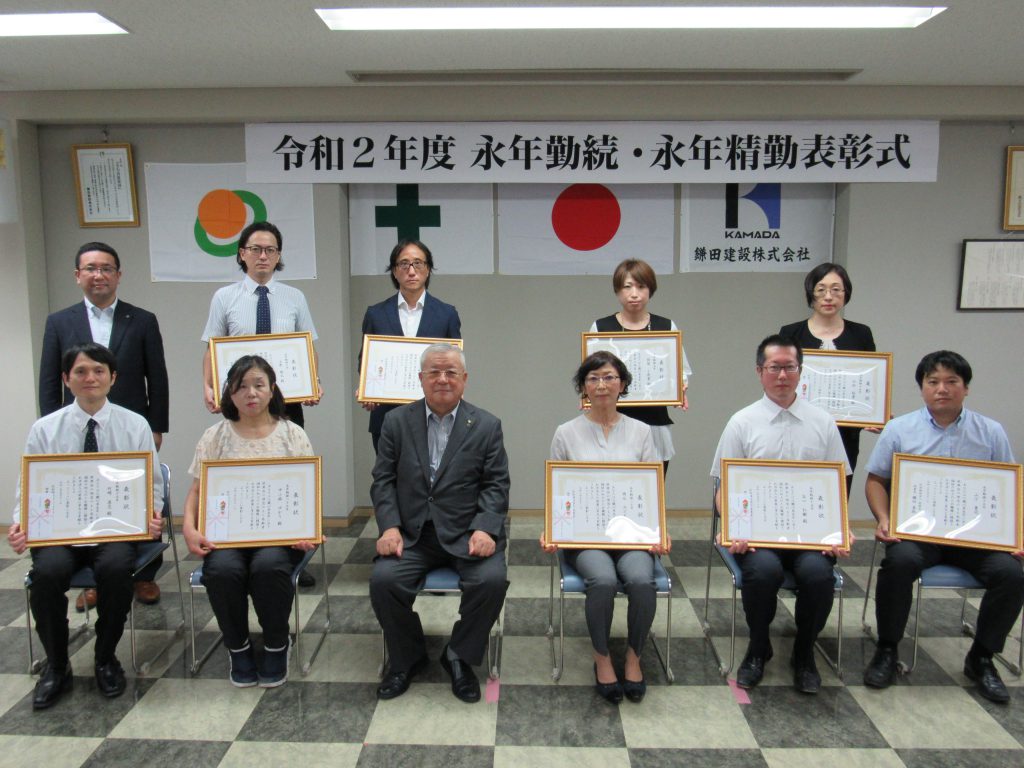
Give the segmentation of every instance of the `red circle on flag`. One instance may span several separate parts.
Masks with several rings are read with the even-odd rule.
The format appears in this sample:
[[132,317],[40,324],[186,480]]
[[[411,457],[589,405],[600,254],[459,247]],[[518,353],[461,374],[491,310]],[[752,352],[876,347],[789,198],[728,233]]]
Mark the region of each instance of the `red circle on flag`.
[[607,187],[597,184],[574,184],[563,190],[554,203],[551,214],[552,227],[559,240],[568,247],[580,251],[590,251],[603,247],[616,235],[621,222],[621,210],[616,197]]

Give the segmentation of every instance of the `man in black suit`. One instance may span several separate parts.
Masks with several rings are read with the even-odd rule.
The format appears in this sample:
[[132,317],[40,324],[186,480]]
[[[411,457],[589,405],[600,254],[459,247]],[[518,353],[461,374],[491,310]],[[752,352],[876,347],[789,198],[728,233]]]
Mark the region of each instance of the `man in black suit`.
[[459,616],[439,661],[450,676],[453,694],[466,703],[480,699],[480,686],[471,665],[481,664],[491,629],[499,615],[507,588],[505,523],[509,499],[509,473],[500,420],[461,399],[467,376],[463,352],[452,344],[434,344],[423,351],[419,376],[425,398],[393,410],[385,418],[370,491],[380,535],[370,582],[371,604],[383,629],[389,655],[389,668],[377,690],[378,699],[391,699],[405,693],[413,676],[427,664],[423,628],[412,606],[427,571],[444,565],[459,572],[462,594]]
[[[61,360],[65,351],[78,344],[96,342],[110,349],[117,361],[117,378],[108,396],[110,401],[144,417],[152,430],[154,442],[158,450],[169,425],[169,388],[162,341],[156,315],[116,298],[122,268],[119,256],[111,246],[100,242],[89,242],[80,247],[75,257],[75,277],[84,294],[84,301],[49,315],[46,320],[40,366],[39,393],[40,415],[45,416],[71,403],[75,399],[62,380]],[[160,558],[141,574],[135,584],[136,599],[148,604],[156,603],[160,597],[159,586],[152,580],[161,562]],[[96,599],[94,590],[87,590],[76,601],[77,610],[83,611],[87,601],[92,608]]]

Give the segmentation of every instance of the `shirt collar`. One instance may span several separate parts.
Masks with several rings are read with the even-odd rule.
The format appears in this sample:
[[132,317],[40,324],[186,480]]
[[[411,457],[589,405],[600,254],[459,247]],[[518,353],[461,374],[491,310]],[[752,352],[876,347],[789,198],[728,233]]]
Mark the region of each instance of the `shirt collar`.
[[91,302],[88,298],[84,298],[84,302],[87,308],[87,313],[94,314],[97,312],[101,314],[113,315],[115,309],[117,305],[117,298],[106,308],[101,309]]
[[425,289],[417,301],[415,307],[409,307],[401,291],[398,292],[398,307],[404,307],[408,310],[418,310],[424,307],[427,292]]
[[962,407],[961,411],[956,420],[946,427],[940,426],[933,418],[926,405],[922,410],[922,414],[926,421],[934,428],[941,431],[962,425],[967,415],[968,411],[966,406]]
[[[243,287],[247,294],[251,294],[255,293],[257,288],[260,284],[247,274],[246,274],[242,281]],[[265,284],[270,294],[274,293],[275,289],[275,281],[273,277]]]
[[79,430],[84,431],[90,419],[94,419],[100,427],[104,427],[109,422],[112,411],[109,398],[100,409],[94,414],[90,414],[83,410],[76,400],[72,403],[74,423]]
[[461,402],[461,400],[450,413],[444,417],[439,416],[432,411],[424,398],[424,400],[426,418],[428,425],[432,414],[442,425],[449,415],[452,423],[453,423]]
[[794,418],[801,421],[802,405],[800,398],[796,398],[789,408],[784,408],[780,406],[765,394],[764,394],[761,401],[764,407],[768,412],[770,421],[775,420],[780,414],[785,413],[789,414]]

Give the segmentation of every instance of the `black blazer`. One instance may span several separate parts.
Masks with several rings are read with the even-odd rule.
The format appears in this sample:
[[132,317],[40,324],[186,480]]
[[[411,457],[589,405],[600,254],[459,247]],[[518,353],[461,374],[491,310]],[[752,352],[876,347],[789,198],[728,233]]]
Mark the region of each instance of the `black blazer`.
[[[461,339],[461,321],[456,308],[434,297],[428,292],[425,297],[423,310],[417,334],[418,337],[456,339]],[[398,312],[398,294],[396,293],[386,300],[368,307],[364,315],[362,327],[362,334],[404,336]],[[386,414],[396,406],[390,405],[380,405],[370,412],[369,433],[380,434]]]
[[[844,319],[844,331],[832,341],[838,350],[853,351],[865,351],[872,352],[876,350],[871,329],[867,325]],[[781,326],[779,334],[793,338],[804,349],[819,349],[822,345],[821,340],[811,334],[807,320]]]
[[[161,336],[156,315],[118,299],[109,346],[117,360],[117,377],[109,395],[110,401],[146,417],[152,431],[165,434],[169,428],[169,386]],[[46,415],[72,402],[74,396],[62,385],[61,360],[64,352],[73,345],[93,341],[86,306],[83,301],[47,316],[44,333],[40,366],[39,401],[41,415]]]

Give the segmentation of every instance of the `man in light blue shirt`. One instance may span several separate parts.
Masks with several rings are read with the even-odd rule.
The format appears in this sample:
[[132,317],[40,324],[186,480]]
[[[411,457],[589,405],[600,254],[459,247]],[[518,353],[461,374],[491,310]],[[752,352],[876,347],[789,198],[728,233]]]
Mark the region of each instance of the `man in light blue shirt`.
[[890,491],[893,453],[900,453],[1010,463],[1014,461],[1006,433],[999,423],[963,407],[973,372],[962,355],[944,350],[925,355],[914,374],[926,406],[888,422],[868,461],[866,488],[867,501],[877,521],[875,537],[887,546],[878,576],[876,593],[877,649],[863,677],[867,686],[886,689],[895,679],[898,661],[898,644],[903,635],[911,606],[913,585],[924,569],[943,562],[967,570],[987,588],[979,610],[975,639],[965,660],[964,674],[976,683],[982,696],[997,703],[1007,703],[1010,697],[992,662],[992,655],[1002,651],[1006,638],[1024,604],[1024,572],[1017,554],[913,541],[902,541],[890,531]]

